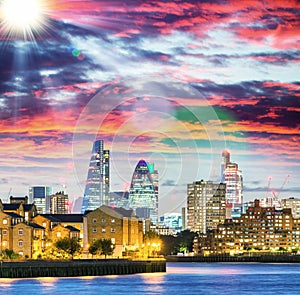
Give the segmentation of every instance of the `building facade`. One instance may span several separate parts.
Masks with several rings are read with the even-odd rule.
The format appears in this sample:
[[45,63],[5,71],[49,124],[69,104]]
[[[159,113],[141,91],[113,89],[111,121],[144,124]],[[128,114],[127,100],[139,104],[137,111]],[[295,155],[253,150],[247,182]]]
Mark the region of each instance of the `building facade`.
[[[140,212],[140,215],[143,211],[146,215],[138,217],[142,218],[150,218],[153,223],[157,224],[158,220],[158,173],[153,171],[153,173],[151,168],[144,160],[140,160],[137,165],[135,169],[133,174],[129,192],[129,208],[134,209],[135,213]],[[153,174],[156,175],[154,180],[153,178]],[[157,190],[155,184],[155,183],[157,183]]]
[[226,185],[222,183],[216,184],[211,181],[202,181],[197,181],[187,185],[187,229],[197,232],[202,233],[206,233],[206,231],[216,228],[218,224],[225,222],[226,211],[225,194],[226,189]]
[[226,204],[229,205],[228,208],[231,207],[231,213],[232,217],[237,217],[241,216],[243,208],[243,179],[241,170],[239,170],[238,164],[230,161],[230,151],[226,150],[222,152],[221,172],[221,176],[222,182],[226,184]]
[[92,153],[89,165],[87,178],[82,205],[81,213],[83,213],[87,210],[93,210],[103,205],[107,205],[109,201],[110,174],[110,154],[109,150],[104,150],[104,145],[103,140],[98,140],[93,143]]
[[194,253],[207,255],[216,254],[239,254],[250,250],[259,251],[274,251],[278,250],[291,251],[300,248],[300,219],[294,219],[290,208],[287,209],[277,210],[273,207],[261,207],[258,200],[256,200],[253,207],[249,207],[246,212],[241,217],[228,220],[213,230],[208,232],[204,235],[200,235],[194,242]]
[[68,214],[69,212],[69,202],[68,195],[63,192],[59,192],[55,194],[50,196],[50,213],[53,214]]
[[110,239],[115,247],[114,251],[114,255],[120,257],[125,253],[129,251],[135,251],[143,244],[143,222],[136,217],[133,210],[128,210],[121,208],[115,208],[103,205],[100,208],[88,213],[84,217],[84,237],[83,248],[85,253],[88,253],[88,245],[90,245],[97,240],[102,239]]
[[53,188],[49,186],[33,186],[29,188],[29,203],[34,203],[36,207],[39,214],[44,214],[49,213],[50,209],[50,197],[53,193]]

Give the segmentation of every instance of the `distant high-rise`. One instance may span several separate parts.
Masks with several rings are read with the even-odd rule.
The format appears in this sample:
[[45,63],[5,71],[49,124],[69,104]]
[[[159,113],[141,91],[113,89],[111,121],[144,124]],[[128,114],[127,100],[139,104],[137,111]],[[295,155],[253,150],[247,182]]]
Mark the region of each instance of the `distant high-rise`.
[[144,160],[140,160],[137,165],[134,171],[129,192],[129,207],[135,210],[136,214],[139,213],[146,216],[138,216],[144,218],[150,218],[153,223],[157,224],[158,220],[158,171],[154,170],[154,166],[147,164]]
[[107,205],[109,197],[109,191],[110,177],[109,173],[110,167],[110,155],[109,150],[104,150],[104,145],[103,140],[98,140],[94,142],[88,172],[83,201],[82,204],[81,213],[83,213],[87,210],[93,210],[98,208],[102,205]]
[[67,193],[66,195],[63,191],[55,194],[50,197],[50,213],[53,214],[68,214],[69,212],[69,201]]
[[242,173],[239,169],[237,164],[230,161],[230,155],[229,151],[223,151],[222,156],[221,171],[222,175],[221,176],[222,180],[226,185],[226,204],[230,205],[232,209],[232,217],[238,217],[242,214],[243,200],[243,180]]
[[224,172],[228,163],[230,162],[230,152],[228,150],[224,150],[222,153],[221,170],[221,182],[224,182]]
[[52,195],[53,191],[52,187],[46,186],[33,186],[29,188],[29,203],[34,203],[36,207],[39,214],[45,214],[50,212],[50,196]]
[[209,230],[216,229],[219,224],[224,223],[226,215],[225,188],[225,183],[216,184],[211,181],[202,181],[197,181],[187,185],[187,229],[197,232],[201,233],[205,233]]

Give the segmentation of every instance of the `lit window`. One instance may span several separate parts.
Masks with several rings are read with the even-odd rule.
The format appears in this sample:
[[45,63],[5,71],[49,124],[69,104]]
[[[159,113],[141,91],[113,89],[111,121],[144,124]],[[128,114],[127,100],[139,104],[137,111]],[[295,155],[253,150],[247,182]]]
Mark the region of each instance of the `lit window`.
[[46,222],[43,222],[42,225],[45,229],[47,224],[46,223]]
[[111,223],[115,223],[115,219],[111,219]]
[[57,237],[61,237],[61,232],[57,232]]
[[113,244],[115,244],[115,238],[111,238],[112,245]]
[[23,235],[23,229],[19,229],[18,231],[18,235],[21,236]]
[[102,233],[105,233],[106,231],[106,229],[104,228],[102,228]]
[[2,245],[4,246],[2,247],[7,247],[7,241],[3,241]]
[[24,241],[20,240],[18,242],[19,247],[23,247],[23,242]]
[[8,223],[7,219],[3,219],[3,224],[7,224]]

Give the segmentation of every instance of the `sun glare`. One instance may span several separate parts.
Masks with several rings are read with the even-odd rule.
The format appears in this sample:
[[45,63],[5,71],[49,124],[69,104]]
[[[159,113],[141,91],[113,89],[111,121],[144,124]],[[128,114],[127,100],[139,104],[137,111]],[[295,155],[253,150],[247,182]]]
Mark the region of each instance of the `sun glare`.
[[47,23],[47,9],[46,0],[1,0],[1,11],[0,15],[1,19],[1,29],[5,35],[12,37],[21,37],[25,39],[35,39],[35,35],[39,34],[41,31],[45,30]]

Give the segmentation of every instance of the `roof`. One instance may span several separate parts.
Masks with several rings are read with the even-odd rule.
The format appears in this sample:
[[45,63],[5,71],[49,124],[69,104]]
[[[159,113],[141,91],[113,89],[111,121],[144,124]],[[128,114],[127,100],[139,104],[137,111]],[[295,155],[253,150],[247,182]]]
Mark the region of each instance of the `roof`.
[[129,217],[135,217],[134,213],[132,209],[128,210],[123,208],[116,207],[112,207],[104,205],[97,209],[99,209],[107,214],[108,214],[117,218]]
[[10,210],[18,210],[21,204],[22,203],[3,203],[3,211]]
[[64,222],[83,223],[83,214],[41,214],[41,216],[43,216],[48,219],[54,222]]
[[30,222],[29,225],[30,226],[36,229],[45,229],[45,228],[33,222]]
[[69,225],[65,227],[67,228],[71,231],[81,232],[80,231],[80,230],[72,226]]
[[13,212],[4,212],[5,214],[13,218],[22,218],[23,220],[24,217],[20,215]]
[[23,204],[24,210],[25,211],[27,212],[28,211],[32,210],[35,205],[33,204]]

